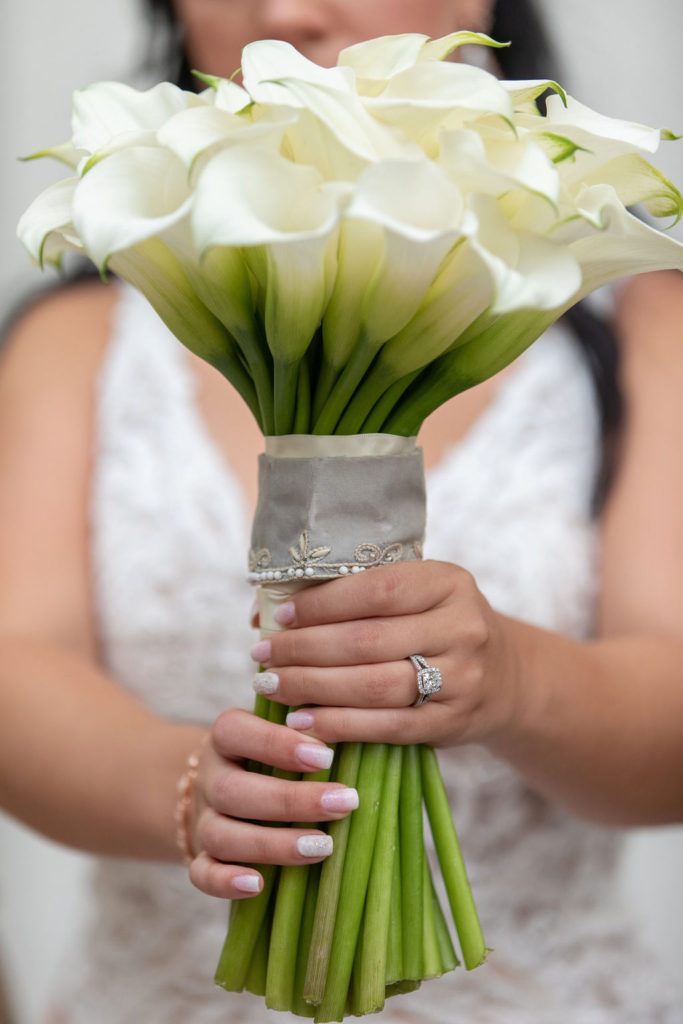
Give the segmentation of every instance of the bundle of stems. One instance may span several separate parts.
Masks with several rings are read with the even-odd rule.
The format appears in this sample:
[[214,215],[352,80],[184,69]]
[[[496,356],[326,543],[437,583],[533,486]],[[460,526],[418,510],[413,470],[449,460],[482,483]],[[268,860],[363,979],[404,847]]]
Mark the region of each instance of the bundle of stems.
[[[227,991],[248,991],[265,998],[267,1007],[322,1021],[342,1021],[347,1014],[359,1016],[381,1010],[387,997],[419,988],[422,981],[453,971],[459,962],[433,880],[423,841],[423,806],[427,816],[465,966],[470,970],[483,962],[487,952],[434,750],[427,746],[392,746],[381,743],[338,743],[331,770],[305,775],[314,781],[334,780],[358,789],[360,806],[351,816],[326,824],[334,843],[334,852],[323,864],[262,868],[264,887],[259,897],[233,904],[230,925],[214,980]],[[258,696],[254,713],[282,725],[289,709]],[[252,770],[268,772],[267,766],[251,764]]]

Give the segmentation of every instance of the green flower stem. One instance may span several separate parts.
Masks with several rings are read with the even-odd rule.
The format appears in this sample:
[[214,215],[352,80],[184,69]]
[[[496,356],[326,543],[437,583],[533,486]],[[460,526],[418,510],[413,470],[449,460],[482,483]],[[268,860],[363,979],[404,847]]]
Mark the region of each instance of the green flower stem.
[[351,826],[343,873],[342,882],[324,995],[315,1017],[316,1022],[342,1021],[344,1013],[373,856],[379,817],[380,799],[389,749],[387,744],[364,743],[358,777],[359,808],[351,815]]
[[452,818],[444,785],[433,749],[423,745],[420,749],[421,756],[423,792],[431,829],[463,955],[465,965],[468,970],[475,968],[484,961],[487,951]]
[[378,345],[361,340],[354,349],[348,362],[327,399],[321,412],[315,421],[312,432],[317,435],[327,435],[343,432],[338,429],[338,424],[349,401],[367,372],[377,353]]
[[270,933],[270,914],[265,914],[254,949],[246,978],[245,989],[252,994],[263,997],[266,993],[266,986]]
[[431,880],[432,899],[434,911],[434,917],[438,939],[440,956],[443,974],[449,972],[455,969],[460,963],[455,951],[448,927],[433,881]]
[[312,417],[314,423],[319,418],[334,387],[341,373],[341,368],[336,366],[327,360],[323,352],[313,398],[313,412]]
[[358,1013],[363,1014],[380,1011],[384,1005],[385,993],[388,937],[391,905],[394,862],[397,843],[397,831],[403,747],[393,745],[389,749],[380,806],[378,829],[364,913],[361,937],[357,947],[361,950],[360,973],[356,978]]
[[310,866],[308,873],[308,882],[299,938],[292,1002],[292,1012],[297,1016],[313,1018],[315,1014],[315,1008],[309,1003],[305,1001],[303,992],[313,931],[313,926],[318,896],[321,870],[321,865],[318,863]]
[[239,901],[236,908],[221,954],[215,976],[215,983],[228,991],[238,992],[244,990],[253,954],[265,916],[268,912],[270,900],[279,871],[276,865],[260,865],[259,869],[264,881],[263,891],[257,896]]
[[[272,926],[268,959],[266,995],[266,1004],[270,1009],[291,1010],[293,1001],[297,956],[310,865],[282,867],[272,917]],[[306,773],[301,777],[307,781],[328,782],[330,777],[330,769],[314,773]],[[293,828],[317,828],[316,823],[296,823]]]
[[405,392],[422,371],[418,370],[399,379],[384,393],[363,422],[360,432],[366,433],[385,432],[384,424],[390,415],[392,415],[399,401]]
[[433,904],[431,876],[427,858],[423,856],[423,967],[422,978],[426,979],[439,977],[443,972]]
[[[311,1004],[320,1004],[324,993],[342,879],[345,857],[351,824],[354,814],[330,823],[327,833],[333,837],[334,851],[322,865],[318,898],[311,942],[311,948],[304,987],[304,998]],[[363,745],[359,743],[346,743],[341,745],[338,764],[334,780],[351,787],[356,787]]]
[[311,390],[310,369],[308,359],[304,357],[299,364],[295,417],[293,429],[293,433],[302,434],[309,433],[311,414]]
[[400,804],[400,836],[401,862],[403,869],[401,882],[402,892],[403,970],[405,979],[416,980],[423,977],[423,869],[422,862],[424,857],[421,772],[419,747],[412,745],[405,748],[403,758]]
[[405,979],[386,986],[385,997],[389,998],[392,996],[412,992],[418,990],[421,986],[421,981],[417,980]]
[[274,427],[273,434],[278,435],[284,435],[292,433],[294,424],[299,372],[299,361],[291,362],[285,362],[275,359],[273,368],[274,380]]
[[394,844],[395,851],[393,865],[393,874],[391,886],[390,920],[389,925],[386,972],[385,983],[389,985],[403,979],[403,956],[401,875],[400,854],[400,836],[399,823],[397,819],[395,827]]

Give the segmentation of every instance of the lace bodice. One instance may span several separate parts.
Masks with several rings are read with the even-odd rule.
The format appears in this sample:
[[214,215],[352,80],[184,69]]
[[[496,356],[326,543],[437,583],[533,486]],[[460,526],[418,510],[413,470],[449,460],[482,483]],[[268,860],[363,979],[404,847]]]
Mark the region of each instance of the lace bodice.
[[[226,705],[252,706],[251,634],[247,621],[252,596],[244,580],[249,527],[244,497],[222,454],[208,435],[197,407],[194,380],[184,351],[138,294],[123,287],[99,386],[91,510],[93,584],[103,665],[123,685],[165,717],[209,723]],[[390,1000],[382,1018],[389,1024],[420,1021],[436,1024],[674,1024],[674,1011],[616,899],[615,866],[622,840],[618,833],[581,824],[530,791],[506,765],[472,745],[439,755],[488,943],[495,949],[484,968],[424,984],[420,992]],[[504,381],[492,405],[428,477],[428,523],[426,553],[467,566],[494,608],[581,639],[590,633],[596,582],[596,535],[588,510],[596,465],[597,427],[590,380],[577,348],[559,327],[534,346]],[[92,920],[64,969],[63,1004],[70,1024],[242,1024],[294,1019],[265,1010],[262,999],[215,990],[211,981],[227,923],[226,905],[194,891],[182,867],[100,857],[93,868],[89,898]]]

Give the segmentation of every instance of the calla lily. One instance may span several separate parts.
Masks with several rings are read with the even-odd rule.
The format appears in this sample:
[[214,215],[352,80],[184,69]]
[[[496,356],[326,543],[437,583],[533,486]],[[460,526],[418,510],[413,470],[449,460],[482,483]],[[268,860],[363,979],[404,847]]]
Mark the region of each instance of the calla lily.
[[95,165],[79,182],[73,196],[73,223],[89,254],[100,270],[104,270],[111,255],[166,231],[188,214],[192,201],[184,166],[174,154],[160,148],[131,147],[115,153]]
[[356,75],[356,84],[359,94],[367,96],[377,96],[384,90],[389,79],[421,62],[430,61],[441,61],[460,46],[473,44],[499,48],[509,44],[500,43],[481,33],[461,31],[436,40],[420,34],[406,34],[389,36],[359,43],[340,51],[337,65],[352,68]]
[[46,262],[59,266],[62,253],[68,249],[83,251],[83,246],[78,238],[72,223],[72,209],[74,192],[79,179],[72,177],[56,183],[46,189],[35,199],[22,216],[17,227],[17,234],[33,259],[42,267]]
[[287,93],[280,83],[284,80],[295,81],[352,95],[355,93],[353,72],[344,68],[323,68],[303,56],[289,43],[277,40],[267,40],[250,43],[244,49],[242,55],[242,75],[245,88],[254,102],[306,106],[295,95]]
[[[323,363],[315,410],[319,414],[326,403],[325,413],[317,419],[316,430],[324,433],[326,424],[344,408],[383,343],[400,331],[414,316],[448,252],[462,235],[463,199],[459,189],[435,164],[423,159],[419,161],[385,161],[368,168],[358,182],[345,214],[346,226],[335,287],[323,321]],[[327,393],[339,376],[331,395]]]
[[251,108],[238,114],[233,113],[215,106],[190,107],[171,117],[156,133],[158,144],[169,149],[181,159],[189,171],[194,171],[198,156],[212,156],[227,146],[242,144],[254,144],[280,151],[287,128],[298,119],[297,113],[286,108]]
[[198,177],[192,218],[196,247],[202,255],[215,245],[244,247],[263,299],[261,314],[275,367],[274,388],[284,415],[290,417],[294,405],[299,364],[323,317],[336,271],[336,239],[342,193],[338,187],[327,185],[315,169],[294,164],[272,151],[237,147],[221,152],[209,162]]
[[125,135],[131,144],[135,144],[135,133],[155,132],[174,114],[190,106],[201,105],[204,101],[196,94],[182,90],[169,83],[161,83],[146,91],[141,91],[120,83],[112,82],[102,82],[73,93],[72,140],[75,147],[93,154],[119,136]]

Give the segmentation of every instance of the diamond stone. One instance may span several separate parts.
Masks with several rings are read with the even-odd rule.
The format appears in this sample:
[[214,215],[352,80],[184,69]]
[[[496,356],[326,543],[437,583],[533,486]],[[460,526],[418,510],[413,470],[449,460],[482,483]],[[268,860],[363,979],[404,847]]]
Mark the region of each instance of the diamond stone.
[[439,670],[432,667],[419,669],[417,676],[418,688],[423,695],[437,693],[441,689],[442,683],[441,674]]

